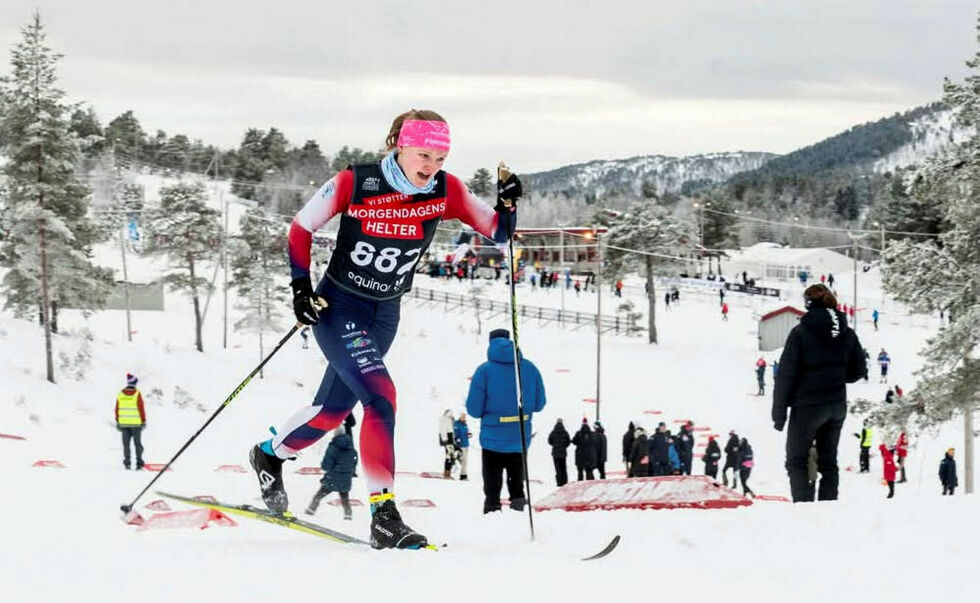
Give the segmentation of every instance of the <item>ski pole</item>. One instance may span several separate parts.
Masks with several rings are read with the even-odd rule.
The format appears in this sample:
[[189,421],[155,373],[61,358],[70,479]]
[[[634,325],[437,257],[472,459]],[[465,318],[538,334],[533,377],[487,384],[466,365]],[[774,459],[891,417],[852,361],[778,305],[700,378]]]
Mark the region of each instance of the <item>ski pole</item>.
[[152,486],[190,445],[211,423],[218,415],[244,388],[250,381],[278,351],[301,326],[298,322],[290,329],[274,348],[248,375],[232,392],[201,427],[190,437],[170,460],[130,503],[121,505],[120,509],[127,514],[131,511],[136,503]]
[[521,373],[521,357],[519,344],[516,296],[516,288],[515,284],[516,270],[514,259],[514,232],[510,232],[509,243],[510,282],[511,295],[510,299],[514,345],[515,371],[519,420],[520,428],[525,486],[527,490],[527,505],[531,537],[532,542],[535,537],[534,531],[532,502],[528,469],[527,446],[525,431],[525,417],[523,407],[523,393]]

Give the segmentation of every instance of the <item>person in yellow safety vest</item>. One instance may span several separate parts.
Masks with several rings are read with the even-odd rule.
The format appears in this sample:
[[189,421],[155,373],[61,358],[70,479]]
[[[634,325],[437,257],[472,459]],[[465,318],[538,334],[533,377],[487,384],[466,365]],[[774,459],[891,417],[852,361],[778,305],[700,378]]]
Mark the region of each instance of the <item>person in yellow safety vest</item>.
[[869,464],[870,456],[870,451],[872,444],[872,431],[868,424],[867,419],[865,419],[863,425],[861,433],[852,434],[860,440],[860,473],[865,473],[870,472]]
[[141,432],[146,426],[146,418],[143,397],[137,388],[138,378],[131,374],[127,374],[127,383],[125,388],[120,391],[116,398],[115,415],[117,429],[121,432],[124,456],[123,464],[126,469],[131,469],[130,440],[134,441],[136,456],[136,470],[142,469],[144,465],[143,456],[143,447],[141,441]]

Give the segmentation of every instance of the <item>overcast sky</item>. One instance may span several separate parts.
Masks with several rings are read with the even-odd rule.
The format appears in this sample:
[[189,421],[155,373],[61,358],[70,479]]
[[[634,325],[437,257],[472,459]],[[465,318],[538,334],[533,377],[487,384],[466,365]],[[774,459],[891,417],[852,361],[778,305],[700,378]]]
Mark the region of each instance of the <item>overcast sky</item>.
[[[464,177],[505,157],[521,173],[595,159],[650,154],[681,155],[733,150],[788,152],[858,124],[939,99],[944,75],[959,79],[967,72],[963,62],[976,52],[976,0],[543,0],[335,1],[172,0],[3,0],[0,4],[0,47],[10,49],[35,7],[40,9],[53,47],[65,55],[59,67],[60,81],[71,100],[91,103],[104,121],[131,108],[149,133],[161,129],[236,148],[246,127],[279,127],[294,145],[312,137],[329,153],[343,145],[379,148],[395,115],[411,107],[439,110],[450,123],[454,143],[447,168]],[[5,57],[0,72],[10,70]]]

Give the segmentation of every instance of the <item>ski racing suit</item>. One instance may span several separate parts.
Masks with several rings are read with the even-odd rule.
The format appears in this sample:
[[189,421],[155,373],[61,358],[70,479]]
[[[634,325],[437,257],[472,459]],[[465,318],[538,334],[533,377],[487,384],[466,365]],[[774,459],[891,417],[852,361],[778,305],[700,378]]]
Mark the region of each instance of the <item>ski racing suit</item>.
[[351,166],[325,183],[294,217],[289,231],[288,246],[292,278],[309,277],[313,234],[339,213],[341,220],[335,250],[315,292],[328,302],[312,332],[329,364],[310,406],[302,408],[287,421],[271,441],[272,451],[282,460],[317,442],[324,434],[340,425],[359,399],[364,411],[360,440],[360,458],[370,495],[393,490],[395,463],[393,442],[396,406],[396,389],[383,360],[396,335],[400,313],[400,296],[411,288],[416,263],[423,257],[442,219],[460,219],[479,233],[500,243],[506,241],[516,217],[513,212],[499,213],[472,194],[458,178],[440,170],[433,178],[435,185],[431,193],[403,194],[388,182],[379,164]]

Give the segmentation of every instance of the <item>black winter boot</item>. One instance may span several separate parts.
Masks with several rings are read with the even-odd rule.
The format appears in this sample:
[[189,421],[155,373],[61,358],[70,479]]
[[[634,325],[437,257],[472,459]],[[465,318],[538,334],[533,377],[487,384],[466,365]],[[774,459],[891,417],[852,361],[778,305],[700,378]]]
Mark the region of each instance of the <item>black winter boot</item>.
[[282,478],[282,465],[284,461],[273,455],[267,454],[256,444],[251,450],[249,454],[250,463],[258,478],[263,500],[270,511],[277,513],[284,513],[288,508],[288,499]]
[[427,539],[403,523],[393,499],[388,499],[377,505],[372,504],[371,545],[377,549],[389,548],[408,549],[419,549],[427,546]]

